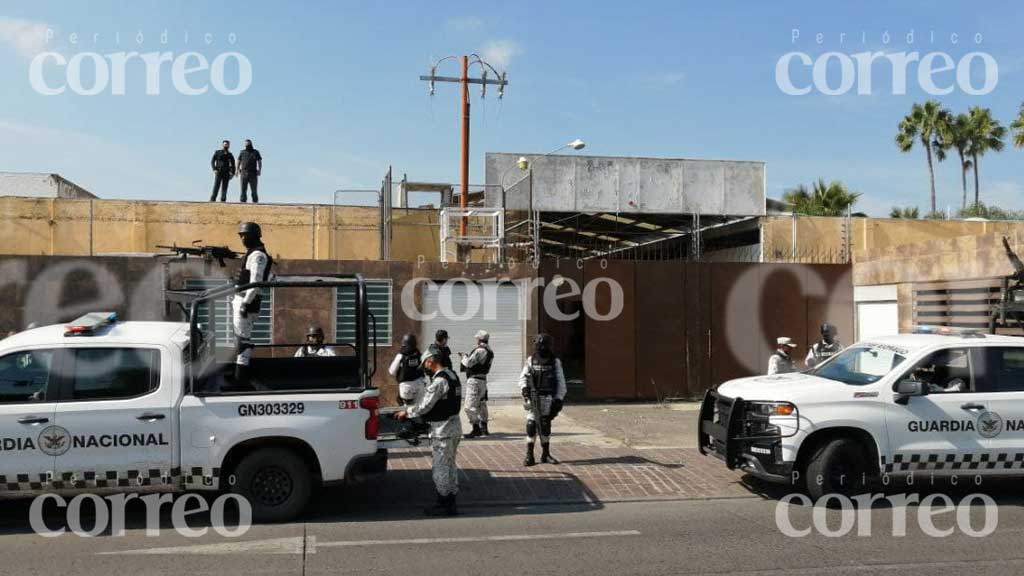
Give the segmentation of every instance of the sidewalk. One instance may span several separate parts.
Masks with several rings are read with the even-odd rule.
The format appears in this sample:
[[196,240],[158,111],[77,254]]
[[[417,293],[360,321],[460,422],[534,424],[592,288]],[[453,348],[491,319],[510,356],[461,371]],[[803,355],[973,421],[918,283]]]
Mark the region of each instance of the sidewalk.
[[[463,440],[459,446],[460,503],[464,505],[582,503],[626,501],[696,499],[751,496],[752,492],[740,482],[741,474],[729,471],[715,458],[702,456],[694,446],[695,436],[687,426],[678,426],[687,436],[661,435],[674,441],[676,446],[630,446],[620,438],[602,432],[592,425],[596,418],[601,424],[616,421],[603,410],[615,412],[619,418],[655,420],[662,429],[670,418],[692,420],[696,413],[685,407],[674,409],[656,405],[605,405],[570,407],[555,421],[552,452],[561,464],[522,467],[525,451],[522,406],[516,402],[491,406],[491,436],[484,439]],[[365,488],[367,497],[385,501],[394,500],[394,495],[401,494],[402,505],[409,505],[409,498],[426,501],[432,496],[429,445],[389,450],[389,472],[383,480]],[[636,426],[638,433],[643,434],[643,426]]]

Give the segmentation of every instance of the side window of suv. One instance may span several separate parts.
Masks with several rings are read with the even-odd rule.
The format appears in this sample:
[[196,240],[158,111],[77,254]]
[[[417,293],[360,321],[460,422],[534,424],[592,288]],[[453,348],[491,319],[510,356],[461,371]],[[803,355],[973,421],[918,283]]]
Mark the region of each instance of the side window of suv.
[[57,350],[32,350],[8,354],[0,358],[0,404],[38,403],[47,401],[47,388],[50,380],[52,363],[56,355]]
[[934,352],[919,362],[904,375],[902,379],[909,379],[923,382],[927,386],[929,394],[969,392],[974,389],[971,365],[971,356],[967,348],[953,348]]
[[159,388],[160,380],[160,351],[155,349],[127,348],[78,348],[73,350],[73,367],[71,372],[70,400],[77,401],[127,399],[145,395]]
[[976,376],[978,390],[982,392],[1019,392],[1024,391],[1024,347],[986,347],[978,349],[976,364]]

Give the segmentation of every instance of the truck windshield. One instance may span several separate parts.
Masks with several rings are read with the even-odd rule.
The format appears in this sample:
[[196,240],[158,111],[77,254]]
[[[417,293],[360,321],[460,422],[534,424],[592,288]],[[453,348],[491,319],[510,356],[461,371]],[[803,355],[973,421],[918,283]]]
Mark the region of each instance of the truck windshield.
[[878,345],[865,345],[848,348],[821,366],[811,371],[814,375],[852,385],[864,385],[874,383],[890,372],[905,359],[905,352],[891,347]]

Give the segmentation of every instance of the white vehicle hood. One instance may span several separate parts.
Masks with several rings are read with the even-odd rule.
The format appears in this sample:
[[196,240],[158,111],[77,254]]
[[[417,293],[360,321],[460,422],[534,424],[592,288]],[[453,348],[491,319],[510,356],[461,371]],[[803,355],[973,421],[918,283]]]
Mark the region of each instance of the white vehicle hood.
[[839,391],[847,390],[851,387],[844,383],[804,373],[789,373],[785,374],[757,376],[737,379],[725,382],[716,390],[721,394],[730,398],[741,398],[748,400],[798,401],[802,398],[818,397]]

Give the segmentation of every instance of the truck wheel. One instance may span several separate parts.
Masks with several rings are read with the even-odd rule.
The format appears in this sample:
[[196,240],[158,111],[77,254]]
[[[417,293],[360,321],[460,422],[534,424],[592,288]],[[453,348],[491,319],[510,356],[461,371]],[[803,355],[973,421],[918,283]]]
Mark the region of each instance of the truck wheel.
[[805,474],[805,479],[808,495],[815,501],[828,494],[840,494],[847,496],[862,494],[866,489],[865,476],[867,469],[867,464],[862,446],[854,440],[847,438],[840,438],[829,441],[815,451],[807,463]]
[[248,500],[252,506],[254,520],[262,522],[280,522],[292,520],[300,515],[306,507],[311,497],[312,489],[311,473],[304,461],[291,451],[279,448],[258,449],[244,457],[235,470],[235,483],[230,489]]

